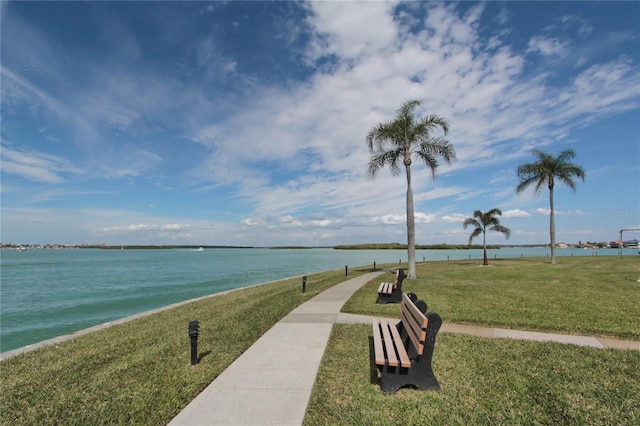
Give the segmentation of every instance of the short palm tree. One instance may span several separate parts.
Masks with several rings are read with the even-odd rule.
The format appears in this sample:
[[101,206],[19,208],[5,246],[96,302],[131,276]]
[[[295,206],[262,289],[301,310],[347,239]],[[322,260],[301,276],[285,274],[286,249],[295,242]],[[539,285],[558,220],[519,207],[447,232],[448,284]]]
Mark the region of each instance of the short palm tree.
[[384,166],[389,165],[392,174],[397,175],[402,171],[400,166],[404,165],[407,181],[406,206],[408,253],[408,278],[416,278],[415,257],[415,231],[413,195],[411,185],[411,172],[412,158],[415,157],[426,164],[434,178],[441,158],[449,164],[455,157],[455,151],[452,145],[445,139],[431,136],[432,131],[440,127],[446,136],[449,128],[448,122],[443,118],[436,115],[431,115],[421,118],[417,118],[414,113],[414,109],[422,103],[417,100],[409,100],[402,105],[393,120],[379,124],[370,130],[366,138],[371,155],[368,167],[369,176],[373,177]]
[[517,174],[520,179],[516,192],[520,193],[533,184],[537,194],[545,183],[549,190],[550,214],[550,233],[551,263],[556,264],[555,247],[554,191],[555,181],[557,180],[569,186],[575,193],[576,187],[574,178],[580,178],[583,182],[585,179],[585,172],[581,167],[570,162],[575,156],[575,151],[568,149],[563,151],[555,158],[550,154],[537,150],[531,151],[537,159],[537,162],[523,164],[518,167]]
[[511,233],[510,229],[501,225],[497,217],[502,215],[501,209],[495,208],[485,212],[478,210],[474,211],[473,217],[467,218],[462,225],[466,230],[468,226],[472,226],[475,228],[469,238],[469,245],[471,245],[473,239],[482,234],[483,236],[483,247],[484,251],[483,258],[483,265],[488,265],[487,251],[486,246],[486,232],[487,228],[492,231],[503,233],[506,237],[508,239]]

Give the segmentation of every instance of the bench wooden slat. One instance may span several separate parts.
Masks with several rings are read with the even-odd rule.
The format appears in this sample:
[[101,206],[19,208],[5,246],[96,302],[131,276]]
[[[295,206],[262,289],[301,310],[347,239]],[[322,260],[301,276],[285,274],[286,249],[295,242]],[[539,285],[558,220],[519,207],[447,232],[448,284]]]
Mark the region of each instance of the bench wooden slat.
[[378,294],[391,295],[392,295],[395,290],[396,285],[393,283],[381,282],[378,288]]
[[401,318],[403,325],[407,331],[407,333],[413,345],[416,349],[419,354],[420,352],[420,348],[421,344],[415,332],[415,325],[411,321],[411,317],[406,315],[408,314],[403,310],[401,313]]
[[403,294],[403,300],[405,303],[402,308],[409,310],[414,321],[419,328],[426,328],[428,325],[428,320],[424,313],[421,312],[417,307],[411,300],[407,294]]
[[384,352],[382,339],[380,330],[381,324],[379,319],[373,319],[374,349],[375,359],[375,363],[378,365],[385,366],[385,356]]
[[397,367],[399,364],[398,359],[396,355],[395,349],[393,347],[389,348],[389,346],[392,346],[392,340],[388,324],[388,320],[381,320],[383,340],[386,342],[386,355],[387,361],[389,366]]
[[419,355],[423,355],[424,343],[426,339],[426,332],[428,321],[425,315],[417,309],[417,307],[412,303],[407,294],[403,294],[403,301],[401,309],[401,318],[411,340]]
[[396,324],[388,323],[390,330],[394,340],[394,344],[398,352],[400,359],[400,363],[402,367],[407,368],[411,368],[411,362],[404,346],[404,344],[399,332]]
[[373,319],[374,347],[374,355],[376,364],[382,366],[386,365],[387,361],[389,366],[396,367],[400,366],[404,368],[411,368],[411,361],[407,353],[396,324],[395,320],[379,319]]

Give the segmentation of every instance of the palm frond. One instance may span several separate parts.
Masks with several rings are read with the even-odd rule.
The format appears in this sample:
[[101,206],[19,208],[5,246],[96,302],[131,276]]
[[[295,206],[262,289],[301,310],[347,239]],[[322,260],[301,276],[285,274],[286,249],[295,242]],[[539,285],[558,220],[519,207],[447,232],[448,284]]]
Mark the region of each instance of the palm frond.
[[575,158],[575,154],[574,150],[570,149],[568,149],[561,152],[556,159],[556,162],[562,164],[562,163],[566,163],[570,160],[574,158]]
[[448,165],[456,157],[454,148],[448,141],[440,138],[425,138],[413,149],[413,154],[423,162],[430,170],[433,178],[440,164],[439,161],[440,158],[444,160]]
[[502,233],[505,235],[506,239],[509,239],[511,234],[511,233],[510,229],[504,226],[497,224],[490,228],[490,230]]
[[421,119],[415,128],[420,130],[423,133],[429,133],[437,128],[441,128],[445,136],[449,130],[449,126],[448,121],[444,118],[433,114],[428,116]]
[[463,226],[465,230],[466,229],[470,226],[472,226],[475,228],[481,228],[481,223],[477,220],[473,218],[468,218],[463,222]]
[[388,165],[390,168],[393,175],[398,175],[401,171],[400,164],[403,157],[403,152],[401,149],[389,150],[384,150],[383,148],[379,148],[374,155],[372,155],[368,164],[368,176],[373,178],[378,171]]
[[469,245],[471,245],[473,239],[480,235],[484,233],[484,229],[481,227],[475,229],[474,230],[470,236],[469,239]]
[[404,103],[398,110],[397,112],[398,116],[407,117],[413,117],[413,110],[422,103],[421,101],[413,99],[414,100],[409,100]]
[[388,121],[390,122],[381,123],[370,130],[366,138],[367,143],[370,151],[373,152],[376,147],[384,146],[384,145],[389,143],[393,144],[397,137],[397,123],[394,121]]

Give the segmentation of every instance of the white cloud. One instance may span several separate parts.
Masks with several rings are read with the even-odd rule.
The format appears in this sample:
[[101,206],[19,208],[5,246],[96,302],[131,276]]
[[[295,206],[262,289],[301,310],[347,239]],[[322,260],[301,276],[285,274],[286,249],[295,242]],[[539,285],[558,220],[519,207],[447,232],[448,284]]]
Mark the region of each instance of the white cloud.
[[148,224],[130,224],[132,225],[117,226],[102,228],[98,228],[95,232],[105,234],[126,234],[150,231],[166,231],[181,232],[190,230],[193,226],[188,224],[162,224],[158,225]]
[[590,21],[575,15],[564,15],[561,19],[563,26],[571,25],[577,27],[576,31],[580,37],[585,38],[591,34],[594,29],[593,25]]
[[263,226],[267,223],[262,219],[258,218],[249,218],[241,220],[241,223],[246,226],[251,228],[256,227]]
[[32,181],[50,183],[61,183],[65,181],[61,174],[82,174],[81,170],[71,165],[65,159],[52,155],[40,152],[36,152],[29,150],[15,150],[4,146],[2,149],[2,169],[3,173],[13,174]]
[[[580,210],[569,210],[563,211],[559,210],[555,210],[555,214],[558,215],[567,216],[578,215],[582,215],[584,212]],[[544,208],[537,208],[536,211],[539,214],[548,216],[550,213],[550,209]]]
[[452,214],[445,215],[441,218],[444,222],[453,223],[457,223],[462,224],[468,216],[461,213],[454,213]]
[[531,216],[528,212],[518,209],[510,209],[512,210],[503,211],[503,212],[502,216],[506,218],[526,218]]
[[313,60],[322,56],[335,54],[341,57],[356,58],[366,53],[374,53],[386,48],[393,44],[396,34],[396,27],[390,12],[397,2],[393,1],[380,1],[368,3],[366,8],[357,2],[342,2],[314,1],[311,5],[313,14],[309,19],[311,25],[316,31],[316,37],[311,44],[312,49],[308,53]]
[[562,55],[566,52],[568,47],[568,43],[562,41],[555,38],[548,38],[541,36],[535,36],[529,40],[527,51],[528,52],[538,53],[544,56],[558,56]]
[[426,224],[433,223],[436,219],[437,218],[435,214],[429,214],[421,212],[416,212],[414,215],[416,225],[417,224]]
[[402,224],[406,223],[406,215],[384,215],[384,216],[372,218],[372,223],[377,223],[385,225],[393,225]]

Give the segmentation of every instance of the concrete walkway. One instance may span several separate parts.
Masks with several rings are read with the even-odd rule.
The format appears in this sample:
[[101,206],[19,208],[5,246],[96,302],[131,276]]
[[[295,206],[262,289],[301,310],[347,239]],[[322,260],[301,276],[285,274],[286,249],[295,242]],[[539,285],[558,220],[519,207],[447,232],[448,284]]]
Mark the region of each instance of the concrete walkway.
[[[340,313],[343,304],[364,284],[385,271],[366,274],[346,281],[320,294],[297,308],[275,325],[221,374],[179,414],[168,425],[298,425],[302,424],[317,372],[334,323],[371,323],[371,317],[367,316]],[[450,324],[444,323],[440,332],[462,333],[485,337],[551,341],[603,348],[632,349],[640,350],[640,342],[626,341],[580,336],[574,336]]]
[[317,372],[326,347],[333,324],[336,320],[344,303],[363,285],[383,272],[381,271],[356,277],[323,292],[297,308],[270,329],[220,375],[177,416],[168,425],[298,425],[302,424]]

